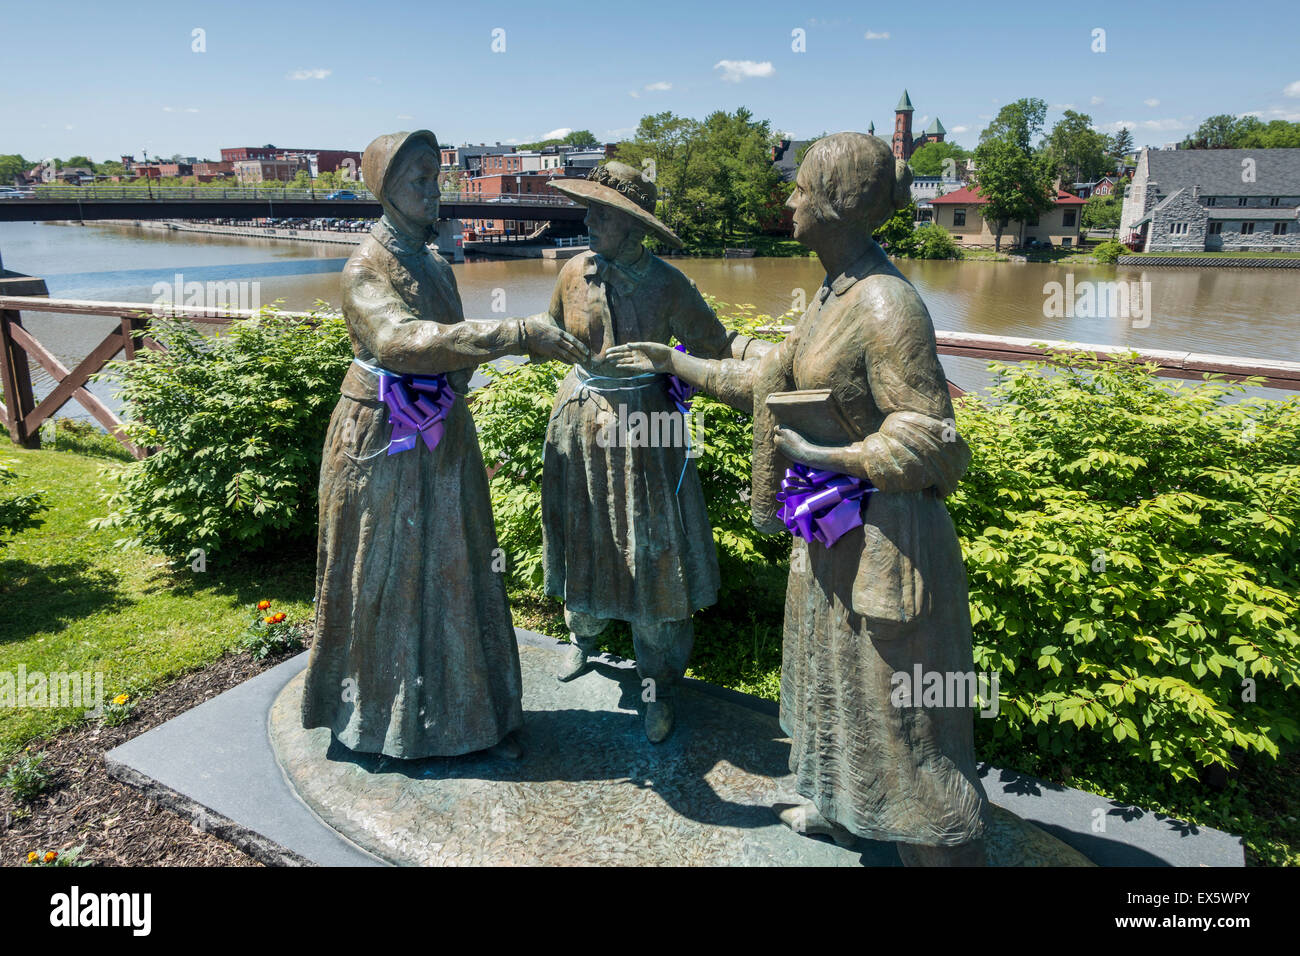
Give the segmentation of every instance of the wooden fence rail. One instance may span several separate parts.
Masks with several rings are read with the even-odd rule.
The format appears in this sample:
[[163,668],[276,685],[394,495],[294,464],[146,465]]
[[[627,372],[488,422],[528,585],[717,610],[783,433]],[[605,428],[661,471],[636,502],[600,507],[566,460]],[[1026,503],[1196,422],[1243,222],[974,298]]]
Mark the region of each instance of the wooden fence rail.
[[[39,447],[39,426],[71,400],[75,400],[138,458],[147,452],[131,443],[122,432],[122,421],[84,385],[120,352],[130,361],[141,346],[161,351],[162,346],[144,334],[149,316],[158,314],[220,325],[257,316],[256,310],[167,307],[159,310],[152,304],[47,299],[44,280],[4,272],[0,277],[0,379],[3,385],[4,421],[13,442],[26,447]],[[938,353],[957,357],[982,358],[1008,362],[1042,360],[1052,351],[1086,352],[1101,360],[1122,361],[1135,354],[1140,361],[1156,364],[1159,375],[1197,379],[1206,373],[1220,373],[1232,380],[1259,377],[1270,387],[1300,391],[1300,362],[1273,361],[1170,350],[1133,349],[1117,346],[937,331]],[[118,318],[119,324],[71,371],[22,326],[21,311]],[[33,395],[28,359],[39,363],[56,381],[55,389],[37,405]],[[300,320],[313,319],[312,313],[282,312],[283,317]],[[789,332],[792,326],[769,326],[762,331]],[[949,381],[950,393],[960,395],[964,390]]]

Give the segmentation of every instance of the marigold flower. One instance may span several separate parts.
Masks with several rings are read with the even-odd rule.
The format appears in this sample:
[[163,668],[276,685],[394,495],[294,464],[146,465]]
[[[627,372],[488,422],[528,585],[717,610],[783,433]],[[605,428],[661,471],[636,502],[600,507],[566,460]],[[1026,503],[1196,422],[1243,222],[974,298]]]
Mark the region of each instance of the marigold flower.
[[126,694],[120,694],[113,699],[113,704],[119,706],[126,704],[130,697]]
[[264,618],[264,623],[269,625],[275,623],[273,616],[268,616]]
[[257,606],[257,610],[266,610],[271,606],[271,602],[268,600],[264,600],[259,602]]
[[35,862],[39,857],[38,853],[32,851],[27,854],[27,862],[30,863]]
[[54,851],[49,851],[45,854],[43,859],[45,863],[51,863],[58,859],[58,853]]
[[277,623],[285,620],[286,616],[286,612],[279,612],[273,616]]

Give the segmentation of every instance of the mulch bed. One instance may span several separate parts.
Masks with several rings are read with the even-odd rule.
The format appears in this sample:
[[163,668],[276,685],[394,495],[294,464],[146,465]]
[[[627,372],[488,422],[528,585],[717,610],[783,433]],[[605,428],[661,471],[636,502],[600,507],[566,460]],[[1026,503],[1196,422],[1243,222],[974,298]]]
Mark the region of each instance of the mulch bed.
[[44,767],[52,771],[50,788],[26,805],[16,801],[8,790],[0,790],[0,866],[24,865],[29,852],[66,851],[84,844],[79,859],[100,866],[261,866],[259,862],[235,846],[192,825],[190,821],[158,805],[136,789],[107,775],[102,754],[285,660],[285,656],[255,662],[248,653],[228,653],[206,667],[175,680],[153,696],[139,700],[127,722],[115,728],[91,720],[30,746],[33,752],[48,752]]

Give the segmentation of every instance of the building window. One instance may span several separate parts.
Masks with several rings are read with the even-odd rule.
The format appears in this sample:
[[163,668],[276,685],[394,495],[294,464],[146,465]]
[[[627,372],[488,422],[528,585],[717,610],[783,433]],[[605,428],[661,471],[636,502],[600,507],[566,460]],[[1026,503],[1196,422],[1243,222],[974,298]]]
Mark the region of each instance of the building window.
[[1063,227],[1074,227],[1076,222],[1076,210],[1066,210],[1063,214]]
[[1241,235],[1245,236],[1254,234],[1255,224],[1252,222],[1243,222],[1241,225]]
[[961,208],[953,210],[953,227],[966,226],[966,209]]
[[1031,227],[1035,227],[1039,225],[1039,218],[1036,216],[1026,221],[1026,225]]
[[1237,203],[1239,207],[1245,207],[1248,201],[1246,197],[1239,197]]
[[1222,222],[1215,221],[1207,224],[1207,235],[1220,235],[1222,230]]
[[1062,237],[1062,247],[1070,247],[1072,244],[1072,237]]
[[1208,197],[1206,202],[1207,206],[1213,207],[1217,205],[1217,197]]
[[1187,233],[1188,229],[1188,222],[1175,222],[1170,224],[1169,233],[1171,235],[1183,235]]
[[1283,235],[1287,234],[1288,228],[1287,222],[1282,221],[1273,223],[1273,235]]
[[1275,207],[1280,205],[1280,197],[1271,197],[1269,201],[1269,206]]

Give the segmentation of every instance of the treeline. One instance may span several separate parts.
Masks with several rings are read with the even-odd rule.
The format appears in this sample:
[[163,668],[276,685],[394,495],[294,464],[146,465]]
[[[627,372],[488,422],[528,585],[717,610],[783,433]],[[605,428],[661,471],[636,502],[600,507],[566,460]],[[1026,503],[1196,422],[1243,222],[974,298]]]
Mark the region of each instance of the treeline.
[[1180,145],[1181,149],[1218,149],[1235,148],[1248,149],[1271,148],[1300,148],[1300,123],[1278,119],[1265,123],[1257,117],[1250,115],[1237,117],[1227,114],[1217,114],[1206,119],[1193,134],[1184,139]]

